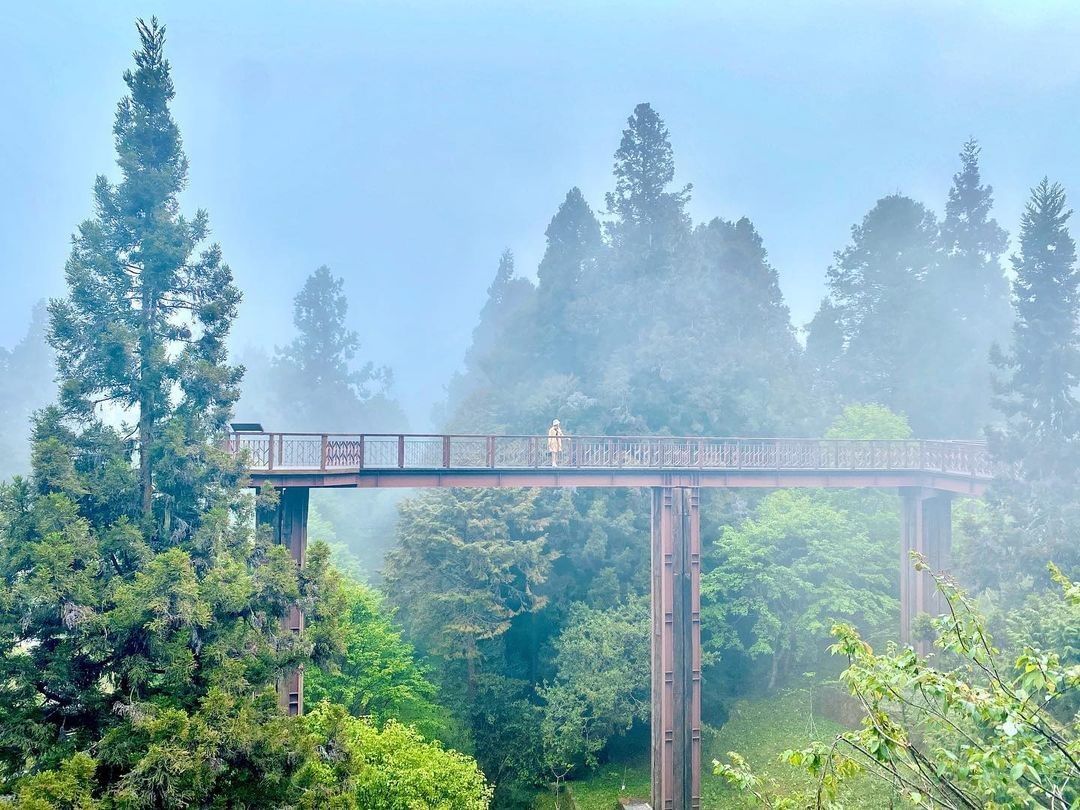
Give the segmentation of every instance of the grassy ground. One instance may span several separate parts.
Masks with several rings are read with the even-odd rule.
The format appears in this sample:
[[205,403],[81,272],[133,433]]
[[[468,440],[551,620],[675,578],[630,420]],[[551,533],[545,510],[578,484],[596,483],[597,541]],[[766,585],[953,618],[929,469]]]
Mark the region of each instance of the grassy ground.
[[[765,771],[788,790],[810,784],[809,778],[794,768],[776,762],[777,755],[785,749],[802,747],[813,739],[827,740],[843,729],[827,719],[815,718],[812,729],[809,719],[808,700],[806,692],[794,692],[772,698],[738,702],[732,709],[729,720],[714,738],[707,739],[702,771],[702,809],[755,808],[752,799],[741,795],[712,773],[712,759],[726,760],[727,750],[742,753],[757,771]],[[613,810],[620,796],[648,797],[650,792],[648,752],[632,762],[608,763],[583,778],[570,784],[575,810]],[[881,792],[875,784],[862,779],[848,806],[871,808],[888,806],[887,794]],[[554,801],[548,796],[545,810],[554,810]]]

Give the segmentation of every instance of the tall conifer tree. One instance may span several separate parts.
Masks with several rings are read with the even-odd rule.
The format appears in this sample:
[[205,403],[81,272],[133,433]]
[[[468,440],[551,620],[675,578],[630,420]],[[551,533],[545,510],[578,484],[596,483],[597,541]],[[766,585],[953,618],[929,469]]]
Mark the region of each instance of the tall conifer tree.
[[1067,225],[1072,212],[1067,206],[1063,187],[1044,178],[1033,190],[1022,217],[1019,250],[1012,258],[1014,274],[1013,299],[1016,315],[1009,351],[995,357],[1002,374],[996,404],[1008,421],[1000,449],[1008,459],[1023,461],[1029,477],[1039,478],[1063,473],[1075,467],[1075,457],[1070,447],[1080,431],[1080,409],[1074,392],[1080,379],[1080,333],[1077,320],[1080,315],[1080,275],[1076,263],[1076,247]]
[[[817,350],[834,341],[821,332],[843,333],[843,355],[833,364],[838,376],[837,387],[847,401],[879,402],[908,415],[918,435],[935,435],[935,407],[927,400],[923,383],[935,353],[928,280],[937,265],[937,223],[933,214],[915,200],[895,193],[879,200],[858,226],[853,226],[851,243],[835,255],[835,261],[828,271],[829,306],[819,311],[811,338]],[[830,313],[836,320],[835,325],[825,322]]]
[[1000,260],[1007,246],[1007,235],[992,216],[992,188],[982,183],[979,162],[980,149],[976,141],[968,140],[960,153],[961,168],[954,176],[940,230],[940,263],[930,283],[933,311],[939,321],[934,331],[938,337],[939,351],[934,362],[934,374],[928,375],[927,383],[941,393],[934,398],[938,411],[938,434],[976,437],[992,418],[990,349],[993,343],[1007,338],[1011,318],[1008,299],[1008,285]]
[[686,209],[691,189],[690,184],[677,191],[668,191],[675,174],[674,156],[668,130],[663,121],[647,102],[636,106],[623,131],[620,145],[615,154],[615,190],[606,195],[607,212],[616,218],[607,225],[608,237],[623,259],[620,265],[631,276],[652,274],[669,268],[671,259],[682,238],[689,233],[690,221]]
[[208,215],[200,209],[190,219],[180,214],[178,196],[187,182],[188,163],[169,106],[175,94],[169,66],[163,52],[165,29],[154,20],[137,23],[142,47],[134,53],[135,68],[123,74],[130,93],[119,102],[113,131],[121,177],[116,185],[99,175],[94,187],[95,216],[80,225],[66,269],[69,296],[51,303],[51,341],[57,353],[63,403],[70,416],[92,421],[99,405],[109,402],[134,415],[142,514],[147,519],[152,509],[156,458],[174,454],[179,444],[202,441],[222,428],[237,397],[241,370],[225,365],[225,340],[241,296],[216,244],[197,250],[209,234]]
[[538,269],[537,301],[535,318],[542,361],[555,371],[575,373],[581,370],[580,354],[584,348],[581,324],[585,313],[579,311],[583,282],[591,275],[602,246],[600,225],[579,189],[575,187],[570,190],[546,229],[547,247]]
[[288,429],[306,431],[378,432],[404,429],[404,416],[398,404],[387,395],[393,377],[389,368],[376,366],[371,360],[354,366],[360,346],[358,334],[347,326],[348,304],[342,279],[333,275],[328,267],[320,266],[306,281],[294,300],[293,322],[298,334],[288,345],[278,351],[273,362],[274,385],[277,393],[277,412],[289,420]]
[[981,150],[976,140],[972,139],[964,144],[960,153],[961,167],[953,178],[940,231],[940,237],[945,275],[953,293],[952,305],[963,319],[990,322],[997,330],[1001,330],[1003,309],[1007,318],[1008,302],[1008,286],[999,261],[1007,246],[1008,235],[992,216],[993,187],[982,183],[979,161]]

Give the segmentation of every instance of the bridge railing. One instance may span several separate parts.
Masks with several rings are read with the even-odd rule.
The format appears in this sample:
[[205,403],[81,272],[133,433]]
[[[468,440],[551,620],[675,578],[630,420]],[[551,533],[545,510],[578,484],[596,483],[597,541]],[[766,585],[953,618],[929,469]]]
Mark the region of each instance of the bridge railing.
[[[560,467],[587,469],[643,468],[656,469],[868,471],[873,470],[914,470],[986,478],[993,477],[993,464],[985,444],[978,442],[934,440],[882,440],[596,436],[563,436],[555,459]],[[552,461],[547,435],[324,434],[235,432],[228,435],[228,451],[243,455],[252,471],[335,471],[369,469],[521,469],[549,467]]]

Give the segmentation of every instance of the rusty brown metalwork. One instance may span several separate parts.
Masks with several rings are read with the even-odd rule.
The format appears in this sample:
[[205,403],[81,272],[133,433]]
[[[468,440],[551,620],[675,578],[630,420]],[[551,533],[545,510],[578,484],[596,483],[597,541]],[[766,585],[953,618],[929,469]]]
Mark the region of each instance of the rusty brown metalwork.
[[911,558],[912,551],[922,555],[933,572],[947,574],[951,566],[952,544],[951,493],[920,487],[910,487],[900,489],[901,497],[900,638],[902,643],[912,644],[917,652],[924,656],[930,652],[929,639],[918,637],[914,631],[916,620],[920,615],[935,615],[946,609],[941,596],[936,590],[930,573],[914,571]]
[[700,808],[701,720],[700,584],[701,558],[699,492],[696,488],[676,487],[653,488],[652,507],[651,598],[652,608],[652,806],[661,810],[696,810]]
[[696,470],[740,472],[916,472],[964,477],[979,481],[991,479],[994,465],[985,445],[981,442],[934,440],[855,440],[831,439],[602,436],[564,437],[559,466],[552,469],[545,436],[518,435],[348,434],[267,433],[236,432],[228,435],[227,448],[233,454],[245,453],[251,472],[297,473],[408,470],[414,471],[519,470],[547,470],[549,475],[570,470]]

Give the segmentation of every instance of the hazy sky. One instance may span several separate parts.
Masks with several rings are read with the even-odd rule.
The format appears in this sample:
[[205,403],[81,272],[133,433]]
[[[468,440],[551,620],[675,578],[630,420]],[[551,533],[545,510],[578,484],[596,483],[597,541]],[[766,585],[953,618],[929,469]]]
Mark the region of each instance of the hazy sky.
[[245,296],[234,344],[283,344],[291,337],[291,299],[308,273],[324,262],[344,278],[366,357],[392,365],[414,428],[422,424],[462,354],[503,247],[514,249],[520,271],[532,275],[543,249],[543,230],[569,186],[579,185],[597,210],[609,185],[612,157],[626,118],[638,101],[650,101],[671,128],[680,182],[692,182],[694,218],[750,216],[764,237],[797,325],[807,322],[822,294],[825,269],[857,220],[883,194],[901,190],[940,210],[962,141],[972,134],[982,141],[984,177],[996,187],[998,219],[1014,233],[1026,190],[1046,173],[1079,198],[1080,5],[1065,3],[836,2],[772,3],[430,2],[8,2],[0,8],[0,271],[4,301],[0,346],[22,336],[34,300],[62,292],[62,270],[75,224],[89,215],[94,174],[114,172],[111,125],[136,37],[132,19],[156,13],[168,26],[168,52],[178,93],[174,109],[192,166],[184,208],[204,207]]

